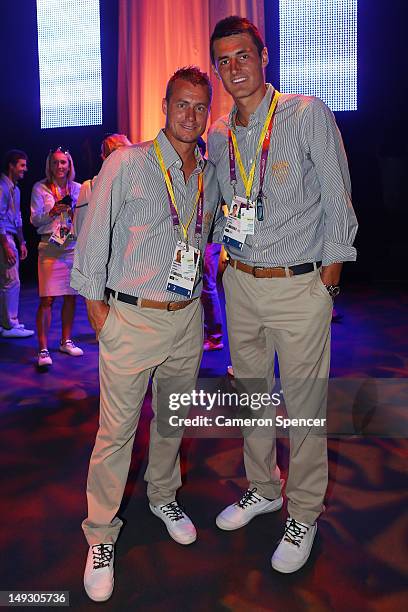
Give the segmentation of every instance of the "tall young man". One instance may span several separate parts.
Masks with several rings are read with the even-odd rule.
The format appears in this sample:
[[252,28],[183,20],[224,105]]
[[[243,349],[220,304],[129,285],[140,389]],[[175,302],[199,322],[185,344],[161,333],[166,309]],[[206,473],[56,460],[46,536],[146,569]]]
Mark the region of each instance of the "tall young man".
[[24,239],[20,206],[20,191],[17,182],[22,179],[27,171],[27,153],[16,149],[7,152],[4,159],[3,172],[0,177],[0,334],[6,338],[25,338],[33,335],[35,331],[27,329],[20,323],[18,317],[20,288],[19,269],[19,254],[16,244],[18,242],[21,260],[26,259],[28,254],[26,243]]
[[[231,260],[223,277],[232,363],[236,378],[273,379],[274,353],[278,355],[281,380],[289,418],[325,416],[330,352],[330,324],[333,298],[338,292],[343,262],[355,260],[356,252],[352,245],[358,227],[350,198],[350,181],[343,144],[332,113],[320,99],[298,95],[279,94],[274,87],[265,82],[264,71],[268,62],[268,52],[256,27],[244,18],[233,16],[220,21],[215,28],[210,41],[213,69],[235,103],[229,116],[218,120],[211,128],[208,141],[209,158],[215,163],[224,201],[230,205],[230,215],[222,235]],[[328,476],[326,438],[304,430],[291,432],[290,461],[286,491],[289,515],[282,539],[272,558],[273,569],[287,573],[296,571],[307,561],[317,529],[316,520],[322,511]],[[244,439],[244,462],[250,486],[240,501],[227,507],[217,518],[218,528],[229,530],[240,528],[258,514],[275,511],[282,507],[280,472],[276,464],[275,439],[255,432]],[[232,219],[235,204],[240,211],[240,221]]]
[[[88,213],[78,239],[71,284],[86,298],[90,322],[99,338],[100,360],[100,425],[90,463],[87,488],[88,512],[83,528],[90,547],[84,577],[85,589],[91,599],[101,601],[108,599],[113,591],[113,548],[123,523],[117,515],[127,478],[136,428],[150,376],[153,381],[153,418],[150,431],[149,463],[145,476],[151,511],[164,522],[171,537],[185,546],[196,540],[196,529],[176,501],[176,492],[181,484],[179,457],[180,437],[162,436],[157,427],[157,401],[158,381],[185,379],[188,391],[197,375],[202,354],[201,265],[210,227],[220,197],[213,165],[203,159],[196,142],[206,127],[212,92],[208,76],[193,67],[176,71],[170,80],[162,106],[167,124],[154,141],[121,148],[108,157],[95,182]],[[105,299],[106,291],[110,295],[108,304]]]

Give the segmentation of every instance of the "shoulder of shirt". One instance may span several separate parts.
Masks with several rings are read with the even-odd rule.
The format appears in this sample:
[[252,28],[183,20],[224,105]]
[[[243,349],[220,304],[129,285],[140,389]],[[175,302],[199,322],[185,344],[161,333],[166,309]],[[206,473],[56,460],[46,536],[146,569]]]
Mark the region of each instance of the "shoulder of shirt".
[[83,182],[81,186],[81,190],[84,190],[88,188],[91,188],[92,182],[95,180],[96,176],[92,179],[88,179]]
[[289,94],[281,93],[279,98],[278,109],[282,110],[291,108],[295,108],[300,111],[304,111],[308,109],[321,108],[325,109],[330,110],[327,106],[321,99],[314,96],[308,96],[301,94]]
[[33,186],[32,191],[45,190],[50,192],[51,193],[46,184],[47,179],[45,178],[41,180],[36,182]]
[[210,127],[208,134],[208,139],[209,139],[215,136],[220,135],[227,137],[228,133],[229,125],[229,114],[219,117]]
[[123,146],[116,150],[110,155],[108,159],[116,160],[120,164],[124,162],[126,163],[130,163],[134,161],[138,162],[137,161],[147,155],[149,151],[153,144],[152,140],[144,142],[138,143],[128,146]]

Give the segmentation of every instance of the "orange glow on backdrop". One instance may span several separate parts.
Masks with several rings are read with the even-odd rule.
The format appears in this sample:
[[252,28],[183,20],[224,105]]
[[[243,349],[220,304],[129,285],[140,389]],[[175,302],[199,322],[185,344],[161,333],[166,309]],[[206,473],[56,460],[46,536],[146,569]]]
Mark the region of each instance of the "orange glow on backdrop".
[[195,64],[210,75],[214,90],[210,122],[214,121],[218,117],[229,112],[232,104],[231,98],[224,92],[217,78],[212,73],[209,54],[209,40],[214,26],[218,20],[233,14],[239,14],[253,21],[264,36],[264,0],[228,0],[224,1],[208,0],[120,0],[119,13],[119,58],[118,81],[118,124],[119,132],[127,134],[133,143],[154,138],[164,123],[161,105],[168,79],[179,67]]

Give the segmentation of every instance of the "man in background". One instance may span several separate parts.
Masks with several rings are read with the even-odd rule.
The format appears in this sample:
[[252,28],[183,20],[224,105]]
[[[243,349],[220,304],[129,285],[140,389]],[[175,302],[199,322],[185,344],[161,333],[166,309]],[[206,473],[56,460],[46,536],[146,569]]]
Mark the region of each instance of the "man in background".
[[17,182],[22,179],[27,171],[27,154],[20,150],[15,149],[7,152],[4,159],[3,172],[0,177],[0,333],[3,338],[25,338],[33,335],[34,331],[25,328],[18,318],[20,288],[19,269],[19,254],[16,241],[19,247],[21,260],[26,260],[28,253],[23,233],[22,220],[20,206],[20,191]]

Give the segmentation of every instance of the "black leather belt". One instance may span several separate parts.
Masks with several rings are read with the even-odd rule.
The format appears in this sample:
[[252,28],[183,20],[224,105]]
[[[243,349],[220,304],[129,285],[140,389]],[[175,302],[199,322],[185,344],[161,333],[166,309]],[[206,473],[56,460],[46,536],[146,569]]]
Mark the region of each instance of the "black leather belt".
[[189,305],[198,298],[180,301],[165,301],[165,302],[141,298],[134,296],[115,291],[107,287],[105,294],[109,297],[111,295],[119,301],[140,307],[141,308],[150,308],[171,311],[175,311],[183,309]]
[[310,263],[305,263],[287,267],[288,271],[288,275],[286,272],[286,267],[275,267],[271,268],[254,266],[250,266],[242,262],[229,258],[229,264],[234,268],[244,272],[250,274],[256,278],[283,278],[289,276],[299,275],[312,272],[315,268],[320,268],[322,263],[321,261],[316,262],[316,264]]

